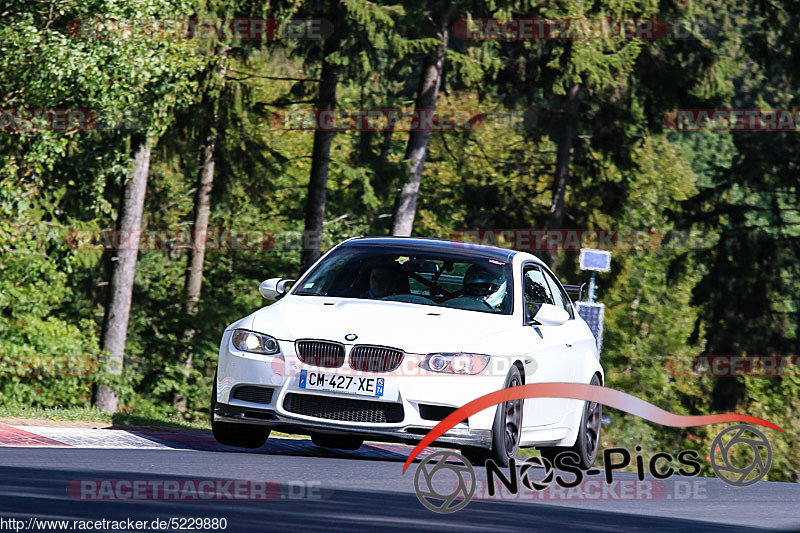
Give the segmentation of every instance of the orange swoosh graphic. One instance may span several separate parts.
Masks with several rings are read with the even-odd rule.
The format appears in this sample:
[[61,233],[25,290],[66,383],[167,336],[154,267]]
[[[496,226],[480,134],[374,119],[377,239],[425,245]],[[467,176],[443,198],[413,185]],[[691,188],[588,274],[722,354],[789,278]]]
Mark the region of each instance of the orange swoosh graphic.
[[434,427],[411,452],[403,467],[403,473],[423,449],[457,424],[478,412],[497,404],[519,399],[547,397],[576,399],[598,403],[621,410],[652,422],[671,427],[687,427],[732,422],[747,422],[783,431],[780,427],[758,417],[730,413],[714,415],[701,415],[697,416],[673,414],[632,395],[614,389],[586,384],[554,382],[530,384],[496,391],[478,398],[466,404],[448,416]]

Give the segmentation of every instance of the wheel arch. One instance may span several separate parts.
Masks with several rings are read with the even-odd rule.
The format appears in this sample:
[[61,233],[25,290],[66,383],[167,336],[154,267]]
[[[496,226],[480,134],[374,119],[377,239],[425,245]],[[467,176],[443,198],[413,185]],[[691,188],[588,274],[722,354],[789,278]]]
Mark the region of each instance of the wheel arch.
[[515,366],[518,370],[520,374],[522,383],[523,385],[526,383],[525,378],[525,374],[524,367],[522,363],[518,358],[517,360],[515,360],[512,366]]

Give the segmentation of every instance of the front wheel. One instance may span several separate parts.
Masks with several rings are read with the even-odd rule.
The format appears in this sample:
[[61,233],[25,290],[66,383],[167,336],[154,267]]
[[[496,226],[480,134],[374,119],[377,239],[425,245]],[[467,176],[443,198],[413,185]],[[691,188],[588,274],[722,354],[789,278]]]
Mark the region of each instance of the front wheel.
[[214,420],[217,394],[217,377],[215,373],[214,382],[212,387],[211,410],[211,422],[213,437],[221,444],[236,447],[254,449],[259,448],[265,444],[270,434],[270,429],[261,425],[245,424],[217,421]]
[[[480,466],[490,459],[500,466],[505,467],[509,465],[509,460],[517,455],[521,436],[523,399],[506,402],[497,406],[492,432],[492,445],[491,449],[472,447],[462,447],[462,454],[476,466]],[[504,388],[510,388],[522,385],[521,375],[517,367],[513,366],[506,379]]]

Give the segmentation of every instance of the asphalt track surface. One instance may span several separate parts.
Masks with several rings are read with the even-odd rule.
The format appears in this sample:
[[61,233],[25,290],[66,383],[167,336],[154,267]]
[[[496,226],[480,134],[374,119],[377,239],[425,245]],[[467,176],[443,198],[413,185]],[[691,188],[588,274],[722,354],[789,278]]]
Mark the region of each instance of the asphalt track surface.
[[[800,531],[800,484],[763,482],[745,488],[730,487],[715,478],[669,478],[655,497],[631,497],[637,493],[618,488],[603,495],[597,488],[602,484],[602,475],[591,477],[597,480],[593,498],[553,491],[546,501],[530,498],[514,501],[472,500],[466,508],[451,514],[437,514],[423,507],[414,493],[414,465],[403,475],[402,467],[410,447],[365,445],[357,453],[316,448],[309,440],[271,439],[263,449],[253,452],[215,445],[208,435],[193,438],[94,429],[90,439],[64,429],[24,441],[15,433],[4,441],[0,425],[0,519],[139,520],[182,518],[226,518],[228,531],[434,530],[443,531],[750,531],[761,528]],[[81,498],[74,489],[77,480],[172,480],[182,482],[199,479],[272,480],[276,491],[269,500],[244,501],[227,499],[195,500],[94,501]],[[635,474],[616,473],[615,480],[636,483]],[[478,468],[479,488],[486,475]],[[111,440],[94,435],[115,435]],[[137,442],[153,442],[153,448]]]

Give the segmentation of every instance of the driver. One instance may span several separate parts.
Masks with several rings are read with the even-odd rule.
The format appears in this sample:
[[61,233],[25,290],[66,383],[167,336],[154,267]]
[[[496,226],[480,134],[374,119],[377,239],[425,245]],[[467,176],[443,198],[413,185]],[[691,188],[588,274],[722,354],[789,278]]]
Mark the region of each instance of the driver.
[[368,293],[370,298],[381,298],[395,294],[398,292],[400,285],[399,273],[396,269],[389,266],[375,266],[370,273],[369,284],[370,288]]
[[465,273],[463,280],[463,294],[467,296],[471,296],[483,298],[490,295],[498,290],[502,283],[502,275],[494,274],[487,269],[479,265],[471,265]]

